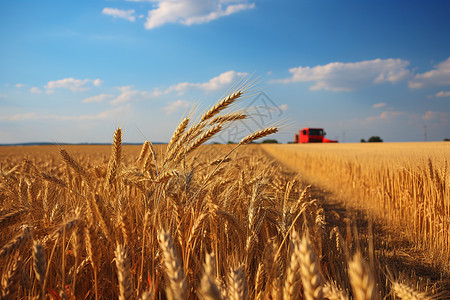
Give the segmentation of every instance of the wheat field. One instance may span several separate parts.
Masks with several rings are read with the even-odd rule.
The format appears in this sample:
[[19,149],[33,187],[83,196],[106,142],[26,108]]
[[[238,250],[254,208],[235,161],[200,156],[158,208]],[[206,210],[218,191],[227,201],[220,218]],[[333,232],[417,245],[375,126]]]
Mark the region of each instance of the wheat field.
[[9,299],[320,299],[428,299],[444,297],[448,273],[434,273],[430,276],[416,275],[411,268],[395,263],[387,255],[401,249],[376,234],[379,225],[361,222],[344,212],[327,208],[325,199],[318,199],[302,174],[292,170],[270,157],[267,152],[273,153],[292,165],[280,149],[248,144],[279,130],[272,127],[250,134],[235,145],[203,145],[232,122],[247,118],[245,114],[226,110],[242,95],[239,91],[223,99],[195,121],[189,117],[182,120],[167,145],[152,145],[148,140],[140,147],[122,145],[123,133],[120,127],[114,132],[112,146],[73,146],[5,147],[0,149],[1,168],[0,179],[0,263],[2,298]]
[[405,233],[420,247],[428,252],[431,260],[450,267],[450,143],[442,142],[430,142],[428,143],[384,143],[317,145],[318,144],[298,145],[264,146],[265,150],[275,156],[286,164],[300,169],[303,173],[320,181],[334,190],[342,194],[348,204],[368,209],[378,217],[385,219],[390,226],[402,228]]

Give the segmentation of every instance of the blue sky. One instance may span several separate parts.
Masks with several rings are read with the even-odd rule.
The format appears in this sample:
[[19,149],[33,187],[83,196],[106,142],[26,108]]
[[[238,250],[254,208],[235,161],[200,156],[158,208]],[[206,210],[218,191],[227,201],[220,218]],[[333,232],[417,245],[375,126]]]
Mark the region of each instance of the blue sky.
[[146,139],[156,142],[167,142],[183,114],[193,106],[200,112],[213,104],[231,87],[243,77],[251,75],[258,83],[247,98],[238,103],[242,109],[252,104],[255,117],[240,129],[229,129],[221,139],[228,140],[281,120],[286,125],[275,138],[283,142],[292,141],[295,132],[304,127],[324,127],[328,138],[352,143],[376,134],[386,141],[423,141],[425,125],[428,140],[442,140],[450,137],[450,1],[317,1],[222,0],[96,1],[6,1],[0,3],[0,144],[39,141],[64,142],[110,142],[115,127],[124,125],[126,142],[140,142]]

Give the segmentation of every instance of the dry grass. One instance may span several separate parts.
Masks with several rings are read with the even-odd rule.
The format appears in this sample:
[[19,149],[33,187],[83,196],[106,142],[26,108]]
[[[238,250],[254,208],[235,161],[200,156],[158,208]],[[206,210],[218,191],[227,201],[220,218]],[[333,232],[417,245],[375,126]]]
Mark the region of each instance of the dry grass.
[[[327,225],[324,209],[295,174],[288,172],[270,158],[256,145],[244,145],[278,130],[270,128],[256,132],[243,139],[237,146],[227,145],[202,146],[226,123],[243,119],[242,115],[226,111],[241,94],[235,93],[220,101],[193,124],[187,119],[182,120],[168,146],[153,145],[147,141],[142,147],[122,146],[122,129],[115,130],[112,147],[96,146],[68,146],[61,150],[56,147],[21,147],[0,149],[2,168],[0,175],[0,246],[0,267],[3,297],[24,299],[45,297],[79,299],[235,299],[321,299],[325,295],[330,298],[341,299],[360,293],[350,291],[355,281],[366,283],[366,265],[360,255],[358,262],[364,267],[357,277],[348,274],[346,265],[358,248],[353,243],[368,244],[366,240],[356,241],[352,239],[354,232],[351,228],[342,236]],[[376,286],[370,281],[365,293],[380,298],[392,296],[389,282],[378,281]],[[383,266],[372,264],[369,271],[382,270]],[[368,250],[361,253],[365,257],[370,257]]]

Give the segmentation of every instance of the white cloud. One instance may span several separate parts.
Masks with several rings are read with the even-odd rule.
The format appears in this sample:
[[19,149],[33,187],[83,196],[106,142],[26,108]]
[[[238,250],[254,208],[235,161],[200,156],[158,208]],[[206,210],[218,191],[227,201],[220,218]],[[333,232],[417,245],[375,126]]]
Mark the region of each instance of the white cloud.
[[31,88],[30,89],[30,93],[34,93],[39,94],[43,92],[37,87],[33,87]]
[[450,56],[448,59],[440,63],[435,66],[434,70],[429,71],[424,73],[415,75],[413,79],[409,83],[409,88],[420,88],[438,85],[450,85]]
[[152,29],[163,25],[167,23],[178,23],[188,25],[206,23],[216,19],[236,13],[243,10],[251,9],[255,7],[255,3],[250,3],[244,0],[236,0],[232,1],[226,0],[156,0],[156,8],[148,11],[148,16],[145,25],[146,29]]
[[89,97],[82,100],[82,103],[98,102],[102,102],[109,99],[113,98],[115,96],[108,94],[100,94],[100,95]]
[[98,79],[93,80],[87,79],[64,78],[66,79],[64,79],[53,81],[49,81],[45,87],[44,85],[44,88],[50,91],[54,91],[52,90],[59,88],[63,88],[71,90],[73,92],[85,91],[90,89],[90,87],[86,87],[86,84],[91,83],[96,86],[100,85],[102,82],[102,80]]
[[212,91],[219,90],[225,87],[227,87],[243,78],[248,73],[237,72],[233,70],[222,73],[217,76],[210,79],[209,81],[201,83],[194,83],[184,82],[173,85],[164,91],[159,93],[166,94],[170,92],[176,91],[180,94],[184,93],[190,89],[198,89],[206,91]]
[[399,59],[375,59],[358,62],[345,63],[339,62],[334,62],[324,65],[320,65],[313,67],[308,66],[304,67],[300,66],[288,70],[293,75],[289,78],[272,81],[273,82],[287,83],[298,82],[316,82],[309,90],[319,90],[321,89],[335,91],[351,91],[361,87],[373,84],[377,84],[387,82],[395,83],[409,76],[410,72],[407,68],[410,62]]
[[130,10],[122,10],[115,8],[109,8],[107,7],[102,10],[102,12],[103,14],[112,16],[115,18],[121,18],[127,20],[131,22],[134,22],[136,18],[134,15],[135,11],[134,9]]
[[422,117],[423,120],[428,121],[434,120],[436,119],[442,122],[443,123],[449,123],[450,121],[450,114],[448,113],[433,111],[427,111]]
[[116,104],[128,102],[144,98],[155,98],[175,92],[181,95],[192,89],[202,90],[207,92],[219,90],[228,87],[242,79],[242,78],[248,74],[239,72],[232,70],[223,73],[205,82],[195,83],[187,82],[183,82],[172,85],[165,89],[156,88],[151,92],[137,90],[133,90],[131,86],[117,87],[121,92],[121,94],[111,101],[111,104]]
[[36,114],[34,113],[27,113],[25,114],[19,114],[4,116],[0,116],[0,120],[3,121],[18,121],[34,119],[36,118]]
[[15,84],[16,89],[17,88],[20,88],[24,86],[24,84],[20,83],[19,83]]
[[161,109],[167,113],[165,114],[171,114],[183,108],[184,110],[189,104],[190,103],[184,100],[178,100],[176,101],[171,103],[165,107],[164,107]]
[[383,107],[387,105],[385,102],[379,102],[381,103],[377,103],[372,106],[374,108],[379,108]]
[[279,109],[283,111],[287,111],[289,108],[287,104],[283,104],[279,106]]
[[95,86],[100,86],[103,82],[104,81],[100,79],[97,79],[93,80],[94,87]]
[[128,111],[130,109],[130,105],[127,105],[104,111],[97,114],[91,115],[93,114],[89,114],[74,116],[52,116],[52,118],[54,118],[58,120],[67,121],[72,121],[102,120],[114,118],[118,118],[124,111]]
[[374,116],[370,116],[368,117],[362,122],[363,124],[376,121],[385,121],[393,119],[397,117],[405,114],[405,112],[399,111],[385,111],[381,113],[379,114],[381,115]]
[[97,114],[90,114],[70,116],[68,115],[39,115],[35,113],[16,114],[16,115],[0,116],[0,121],[9,121],[13,122],[15,121],[38,120],[45,120],[68,121],[80,121],[97,120],[101,120],[118,117],[122,113],[130,109],[129,105],[125,106],[121,106],[114,109],[104,111]]
[[441,91],[435,94],[437,95],[434,96],[439,97],[450,97],[450,91],[445,91],[447,92]]
[[149,94],[148,92],[136,90],[133,90],[131,86],[124,86],[122,87],[118,87],[118,88],[121,92],[121,94],[111,101],[111,104],[117,105],[117,104],[129,102],[143,96],[148,96]]

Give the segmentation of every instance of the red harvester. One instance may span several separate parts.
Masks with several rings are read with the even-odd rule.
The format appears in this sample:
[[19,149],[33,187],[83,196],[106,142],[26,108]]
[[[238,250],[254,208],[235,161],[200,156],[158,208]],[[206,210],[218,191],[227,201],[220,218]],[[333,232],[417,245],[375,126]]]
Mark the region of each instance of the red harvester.
[[339,141],[335,140],[330,140],[326,138],[325,137],[326,134],[322,128],[304,128],[298,132],[300,133],[295,135],[295,143],[336,143]]

